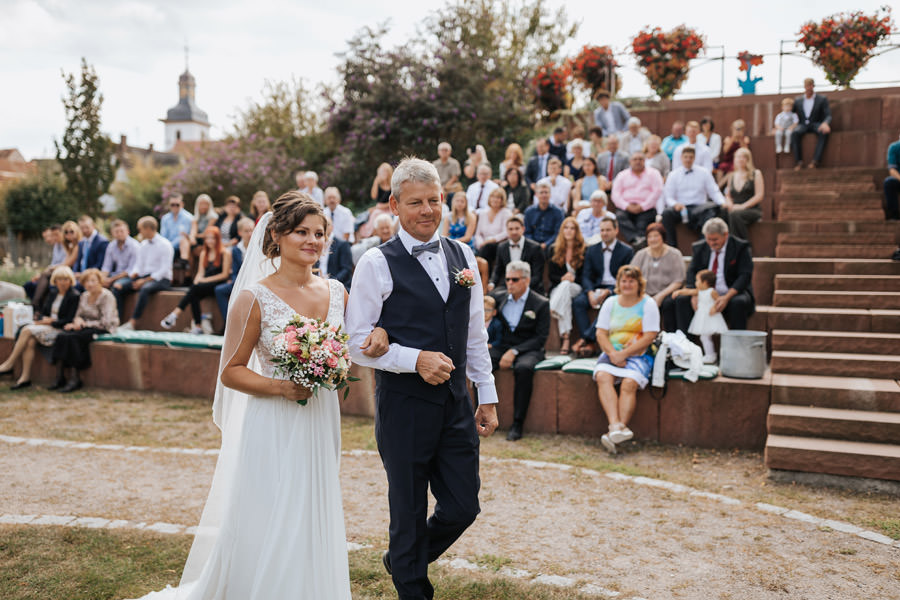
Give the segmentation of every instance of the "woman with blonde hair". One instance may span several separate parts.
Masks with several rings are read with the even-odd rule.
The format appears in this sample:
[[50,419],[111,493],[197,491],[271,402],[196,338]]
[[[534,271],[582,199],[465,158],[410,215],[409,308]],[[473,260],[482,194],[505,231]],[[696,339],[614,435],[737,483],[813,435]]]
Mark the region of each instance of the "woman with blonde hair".
[[475,180],[477,175],[478,167],[483,164],[491,168],[491,164],[487,157],[486,150],[483,145],[478,144],[472,149],[467,149],[469,156],[466,161],[463,170],[464,175],[470,180]]
[[511,143],[506,149],[504,161],[499,164],[499,180],[504,180],[507,171],[514,168],[519,170],[521,175],[524,175],[525,166],[524,165],[524,153],[521,147],[518,143]]
[[191,251],[195,248],[202,246],[202,237],[205,230],[208,226],[217,222],[218,218],[218,214],[214,208],[212,198],[206,194],[199,194],[195,200],[194,215],[189,233],[182,233],[179,245],[180,257],[184,260],[189,260]]
[[734,236],[744,240],[748,239],[748,226],[760,220],[762,216],[760,205],[765,193],[764,179],[761,171],[755,168],[750,150],[746,148],[738,148],[734,155],[733,169],[725,178],[723,182],[725,189],[725,202],[723,206],[727,211],[726,220],[729,226],[729,230]]
[[393,173],[393,169],[389,163],[381,163],[377,169],[376,176],[373,181],[370,192],[371,199],[376,202],[376,205],[383,204],[387,204],[391,194],[391,180]]
[[441,235],[460,242],[474,248],[474,235],[477,218],[475,214],[469,209],[468,202],[465,192],[458,192],[453,195],[450,212],[444,217],[441,229]]

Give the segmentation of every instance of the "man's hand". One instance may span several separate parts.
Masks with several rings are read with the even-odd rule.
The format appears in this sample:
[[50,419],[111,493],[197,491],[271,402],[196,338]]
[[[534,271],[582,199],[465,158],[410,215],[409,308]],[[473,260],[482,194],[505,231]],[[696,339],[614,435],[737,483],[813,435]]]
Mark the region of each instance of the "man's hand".
[[480,404],[476,410],[474,417],[477,433],[484,437],[490,436],[498,426],[498,419],[496,409],[496,404]]
[[502,369],[511,369],[515,361],[517,355],[510,349],[505,352],[502,356],[499,362],[499,367]]
[[819,132],[823,133],[824,134],[829,134],[831,130],[830,131],[830,127],[828,123],[822,123],[818,128]]
[[673,209],[677,212],[679,212],[685,209],[685,205],[684,205],[680,203],[676,203],[673,207]]
[[132,282],[132,288],[135,292],[136,291],[140,290],[143,286],[146,283],[147,279],[137,279]]
[[588,292],[588,296],[590,305],[595,308],[599,307],[602,303],[607,297],[609,295],[610,291],[606,289],[602,289],[592,292]]
[[727,305],[728,305],[729,299],[727,296],[722,296],[715,300],[712,308],[710,310],[710,315],[722,312]]
[[372,358],[377,358],[384,355],[389,350],[389,340],[386,331],[382,328],[376,327],[366,338],[360,348],[365,356]]
[[428,383],[432,385],[439,385],[449,380],[451,373],[454,368],[452,360],[441,352],[421,351],[418,356],[416,364],[416,370],[423,379]]

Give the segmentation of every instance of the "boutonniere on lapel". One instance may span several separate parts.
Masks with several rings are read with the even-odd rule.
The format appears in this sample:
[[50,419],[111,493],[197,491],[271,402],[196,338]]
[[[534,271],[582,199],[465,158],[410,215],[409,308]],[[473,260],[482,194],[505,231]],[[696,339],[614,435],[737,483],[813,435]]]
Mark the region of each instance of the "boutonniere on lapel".
[[732,259],[734,260],[730,261],[729,265],[736,265],[736,259]]
[[525,318],[533,320],[536,318],[536,313],[532,310],[526,310],[528,311],[524,311],[523,316]]
[[473,287],[476,283],[475,274],[472,269],[467,268],[459,270],[455,273],[454,278],[455,282],[462,287],[467,288]]

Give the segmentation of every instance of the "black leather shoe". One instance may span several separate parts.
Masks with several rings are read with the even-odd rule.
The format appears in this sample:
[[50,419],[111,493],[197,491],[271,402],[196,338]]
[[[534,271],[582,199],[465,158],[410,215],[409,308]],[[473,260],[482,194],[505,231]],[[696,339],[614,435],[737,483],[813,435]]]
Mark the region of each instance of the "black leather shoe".
[[515,442],[522,438],[522,426],[514,423],[510,428],[506,437],[507,441],[511,441]]
[[60,389],[59,390],[60,393],[70,393],[77,390],[82,388],[84,386],[80,380],[77,380],[70,382]]
[[13,374],[13,369],[9,369],[11,370],[4,371],[0,371],[0,377],[7,376],[12,376]]
[[65,387],[66,383],[66,382],[65,378],[60,378],[56,380],[56,381],[53,385],[47,388],[48,391],[57,390],[61,389],[61,388]]
[[12,390],[16,390],[29,387],[31,386],[31,381],[23,381],[25,382],[17,383],[13,384],[9,389]]
[[391,566],[389,551],[385,551],[382,556],[383,565],[386,571],[390,575],[392,575],[392,571]]

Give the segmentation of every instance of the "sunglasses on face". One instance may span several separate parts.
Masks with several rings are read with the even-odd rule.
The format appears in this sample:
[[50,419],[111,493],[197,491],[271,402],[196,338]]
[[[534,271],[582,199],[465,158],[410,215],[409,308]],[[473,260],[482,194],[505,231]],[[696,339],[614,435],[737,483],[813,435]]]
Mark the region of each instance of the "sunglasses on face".
[[508,282],[517,282],[521,280],[523,278],[519,277],[507,277],[504,279]]

